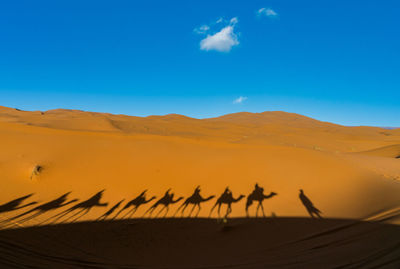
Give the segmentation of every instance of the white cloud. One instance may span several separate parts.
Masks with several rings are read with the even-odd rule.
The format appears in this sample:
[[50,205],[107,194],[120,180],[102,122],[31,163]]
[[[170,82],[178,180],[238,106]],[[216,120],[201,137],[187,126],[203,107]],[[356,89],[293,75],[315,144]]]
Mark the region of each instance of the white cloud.
[[206,51],[215,50],[221,52],[228,52],[235,46],[239,44],[238,36],[235,32],[235,26],[238,22],[237,16],[230,20],[229,25],[226,26],[219,31],[211,35],[207,35],[207,37],[200,41],[200,49]]
[[260,8],[257,12],[258,15],[261,15],[266,16],[271,18],[279,16],[278,15],[278,13],[272,9],[270,8]]
[[230,24],[234,25],[238,23],[238,19],[239,18],[235,17],[230,20]]
[[233,103],[234,104],[240,104],[247,100],[249,98],[242,96],[240,96],[240,97],[234,100]]
[[200,49],[202,50],[211,51],[209,50],[214,50],[222,52],[229,52],[233,46],[235,46],[239,44],[239,42],[237,36],[234,32],[234,27],[230,25],[225,27],[220,31],[218,32],[213,35],[209,35],[200,42]]
[[207,25],[203,25],[199,27],[194,29],[194,33],[195,32],[199,34],[204,34],[211,28]]

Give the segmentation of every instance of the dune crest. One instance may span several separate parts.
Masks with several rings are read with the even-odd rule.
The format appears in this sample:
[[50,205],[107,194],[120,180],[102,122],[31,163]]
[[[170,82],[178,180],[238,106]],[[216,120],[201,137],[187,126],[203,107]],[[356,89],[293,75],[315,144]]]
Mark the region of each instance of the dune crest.
[[366,155],[382,157],[395,158],[400,158],[400,144],[394,144],[396,145],[391,145],[370,150],[362,152],[360,152],[360,154],[364,154]]

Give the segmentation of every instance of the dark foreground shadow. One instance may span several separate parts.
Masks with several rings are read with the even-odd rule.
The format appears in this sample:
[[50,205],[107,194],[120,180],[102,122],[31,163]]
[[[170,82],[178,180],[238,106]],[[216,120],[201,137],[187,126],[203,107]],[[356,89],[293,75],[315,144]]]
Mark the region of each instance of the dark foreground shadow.
[[231,218],[224,224],[214,219],[202,218],[178,218],[146,219],[81,222],[4,230],[0,231],[0,268],[177,268],[237,268],[241,269],[266,268],[400,268],[400,226],[381,223],[339,219],[281,218]]

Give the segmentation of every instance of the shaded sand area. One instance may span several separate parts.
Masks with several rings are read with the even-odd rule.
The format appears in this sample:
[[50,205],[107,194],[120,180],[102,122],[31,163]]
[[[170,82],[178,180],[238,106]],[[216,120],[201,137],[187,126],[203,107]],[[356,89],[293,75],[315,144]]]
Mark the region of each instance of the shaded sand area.
[[0,231],[0,268],[156,268],[309,268],[391,268],[395,269],[400,268],[400,226],[374,222],[363,222],[339,219],[282,218],[264,219],[247,219],[239,218],[230,220],[225,224],[219,223],[214,219],[139,219],[124,221],[86,222]]

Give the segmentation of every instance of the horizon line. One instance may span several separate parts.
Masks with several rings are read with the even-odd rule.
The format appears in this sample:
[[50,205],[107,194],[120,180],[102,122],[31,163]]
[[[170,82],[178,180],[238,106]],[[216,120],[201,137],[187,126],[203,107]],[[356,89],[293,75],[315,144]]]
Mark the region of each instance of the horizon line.
[[116,113],[97,111],[84,110],[80,109],[62,108],[58,108],[46,110],[42,111],[43,110],[26,110],[20,109],[16,107],[9,107],[0,105],[0,108],[4,108],[13,109],[20,112],[39,112],[44,113],[52,111],[62,110],[69,111],[74,111],[86,113],[106,114],[118,116],[123,116],[143,118],[172,116],[173,115],[185,117],[190,119],[201,120],[214,119],[229,115],[239,114],[243,113],[254,114],[258,114],[276,112],[280,112],[288,114],[293,114],[308,118],[314,120],[318,121],[346,127],[369,127],[380,128],[390,130],[399,129],[400,127],[391,126],[365,125],[346,125],[329,121],[322,120],[302,114],[294,112],[289,112],[281,110],[267,110],[260,112],[255,112],[243,111],[224,114],[218,116],[210,117],[205,117],[201,118],[189,116],[183,114],[175,113],[160,114],[160,115],[153,114],[145,116],[140,116],[128,114]]

